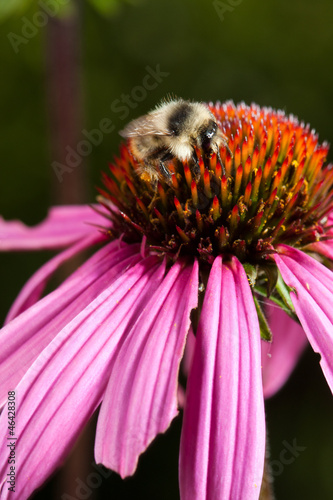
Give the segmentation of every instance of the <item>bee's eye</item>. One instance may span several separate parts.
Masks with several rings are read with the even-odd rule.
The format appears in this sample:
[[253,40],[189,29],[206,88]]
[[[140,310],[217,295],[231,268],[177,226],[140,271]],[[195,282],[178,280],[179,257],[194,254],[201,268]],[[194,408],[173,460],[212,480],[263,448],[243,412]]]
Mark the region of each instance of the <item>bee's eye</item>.
[[207,127],[206,125],[201,131],[199,136],[200,138],[201,145],[203,150],[207,150],[209,149],[211,144],[211,140],[214,136],[216,132],[217,128],[217,123],[212,120],[210,120]]

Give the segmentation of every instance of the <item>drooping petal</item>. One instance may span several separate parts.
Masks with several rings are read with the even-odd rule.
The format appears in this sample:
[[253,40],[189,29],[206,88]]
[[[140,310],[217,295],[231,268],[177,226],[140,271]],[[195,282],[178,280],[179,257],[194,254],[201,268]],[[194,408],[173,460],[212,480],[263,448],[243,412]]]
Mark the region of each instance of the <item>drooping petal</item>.
[[268,398],[272,396],[282,387],[289,377],[296,365],[300,356],[308,343],[304,331],[299,324],[292,319],[282,310],[277,306],[267,301],[266,308],[269,323],[273,336],[272,342],[262,341],[262,360],[264,397]]
[[17,250],[29,250],[56,249],[66,247],[89,235],[98,229],[94,226],[108,226],[109,222],[106,218],[99,214],[88,205],[72,205],[68,206],[59,206],[51,208],[46,219],[36,226],[29,227],[19,221],[6,221],[0,217],[0,251]]
[[331,226],[333,223],[333,210],[331,210],[328,215],[328,222]]
[[141,258],[139,253],[140,245],[125,245],[115,240],[97,252],[76,271],[59,287],[5,326],[0,332],[0,402],[3,402],[9,386],[13,389],[42,351],[58,333],[63,328],[118,277],[126,271],[127,267],[135,265]]
[[308,250],[313,252],[318,253],[332,260],[333,260],[333,239],[328,239],[330,240],[316,242],[311,244],[306,247],[307,249]]
[[57,255],[40,268],[28,281],[24,286],[13,304],[6,318],[5,323],[6,324],[34,304],[40,297],[48,281],[57,269],[65,262],[83,250],[92,246],[105,238],[97,230],[94,233],[84,238]]
[[182,269],[182,264],[178,262],[173,265],[136,323],[117,354],[99,416],[97,430],[95,451],[96,461],[117,472],[123,477],[133,474],[136,468],[139,455],[144,451],[157,434],[165,431],[173,418],[177,415],[177,392],[179,365],[183,354],[186,337],[190,324],[190,311],[197,306],[198,288],[198,265],[188,266]]
[[[187,379],[192,364],[194,353],[196,340],[194,335],[192,326],[191,326],[188,333],[185,346],[184,355],[182,360],[181,367],[182,371]],[[185,389],[180,385],[178,387],[178,406],[183,409],[185,405],[186,395]]]
[[313,252],[318,253],[332,260],[333,260],[333,210],[328,214],[327,219],[325,237],[330,239],[320,241],[307,245],[306,250]]
[[[16,449],[16,496],[22,500],[26,500],[34,490],[41,485],[66,456],[83,427],[101,401],[108,380],[112,356],[128,329],[132,327],[141,311],[156,289],[164,273],[164,268],[156,257],[148,257],[129,269],[95,299],[59,333],[31,367],[16,389],[16,412],[20,417],[16,419],[16,434],[19,444]],[[0,470],[1,500],[11,496],[4,482],[8,471],[7,424],[7,415],[4,411],[0,421]]]
[[186,377],[187,377],[190,372],[190,371],[192,364],[195,348],[195,344],[196,340],[195,335],[194,336],[192,325],[187,336],[187,337],[185,349],[184,356],[182,364],[183,371]]
[[185,394],[185,390],[182,385],[178,385],[177,394],[178,407],[182,409],[184,408],[185,404],[186,395]]
[[320,363],[324,374],[333,393],[333,279],[333,272],[311,257],[299,250],[281,244],[278,248],[280,253],[273,256],[284,280],[288,286],[292,287],[296,291],[290,293],[291,298],[297,315],[307,336],[309,341],[315,352],[320,353],[321,359]]
[[210,274],[197,334],[194,357],[188,383],[181,440],[180,461],[180,488],[182,500],[258,500],[263,472],[265,449],[265,424],[261,374],[260,343],[260,333],[256,311],[250,289],[244,269],[236,258],[229,264],[222,264],[221,257],[216,257]]

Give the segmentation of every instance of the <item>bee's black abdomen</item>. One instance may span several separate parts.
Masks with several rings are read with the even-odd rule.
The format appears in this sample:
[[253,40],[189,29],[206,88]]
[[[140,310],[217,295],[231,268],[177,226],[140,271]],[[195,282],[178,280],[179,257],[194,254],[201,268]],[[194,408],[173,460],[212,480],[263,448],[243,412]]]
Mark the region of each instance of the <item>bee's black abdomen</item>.
[[184,102],[177,105],[176,109],[170,114],[168,121],[168,128],[174,136],[179,136],[182,132],[187,121],[188,116],[191,112],[191,108],[190,103]]

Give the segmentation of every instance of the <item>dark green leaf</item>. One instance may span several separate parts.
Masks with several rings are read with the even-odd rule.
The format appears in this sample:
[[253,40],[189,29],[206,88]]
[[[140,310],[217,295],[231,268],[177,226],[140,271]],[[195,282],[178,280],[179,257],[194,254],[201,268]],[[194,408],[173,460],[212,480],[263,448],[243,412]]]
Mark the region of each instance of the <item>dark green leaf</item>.
[[260,266],[263,271],[264,271],[267,278],[267,297],[270,297],[271,293],[272,293],[276,285],[278,278],[278,271],[277,267],[275,263],[268,263]]
[[252,265],[248,263],[244,263],[243,266],[245,271],[247,275],[248,280],[251,287],[254,287],[256,282],[257,276],[257,267]]
[[285,284],[280,273],[278,275],[278,279],[276,285],[276,290],[286,307],[290,309],[293,313],[295,310],[290,297],[290,293],[292,290],[295,294],[297,292],[296,291]]

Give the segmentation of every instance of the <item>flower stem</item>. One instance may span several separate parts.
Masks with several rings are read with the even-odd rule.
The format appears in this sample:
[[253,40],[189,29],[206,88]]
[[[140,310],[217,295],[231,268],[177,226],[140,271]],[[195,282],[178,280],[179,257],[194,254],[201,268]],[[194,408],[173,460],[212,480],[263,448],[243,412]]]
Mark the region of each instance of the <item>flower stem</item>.
[[[83,122],[83,108],[82,89],[80,0],[71,0],[70,9],[66,15],[50,17],[47,24],[45,53],[46,61],[46,85],[51,157],[51,166],[54,162],[66,166],[64,172],[59,176],[51,169],[52,188],[54,201],[57,205],[68,204],[83,204],[87,199],[86,174],[84,164],[84,158],[80,157],[77,151],[79,142],[82,138]],[[90,472],[92,459],[88,454],[92,447],[94,427],[88,426],[81,438],[65,467],[61,471],[57,485],[59,489],[55,494],[54,498],[59,498],[63,492],[72,497],[77,494],[75,478],[86,478]],[[69,274],[81,263],[82,255],[68,263],[62,268],[63,277]],[[78,163],[73,165],[74,160]]]
[[[48,116],[50,133],[51,165],[51,175],[54,200],[56,204],[79,204],[85,202],[87,198],[86,173],[84,169],[84,159],[77,151],[79,142],[82,138],[83,122],[82,74],[81,62],[80,3],[76,0],[71,0],[71,10],[64,16],[50,17],[47,27],[45,52],[46,60],[46,84]],[[65,170],[56,176],[54,161],[64,166]]]

